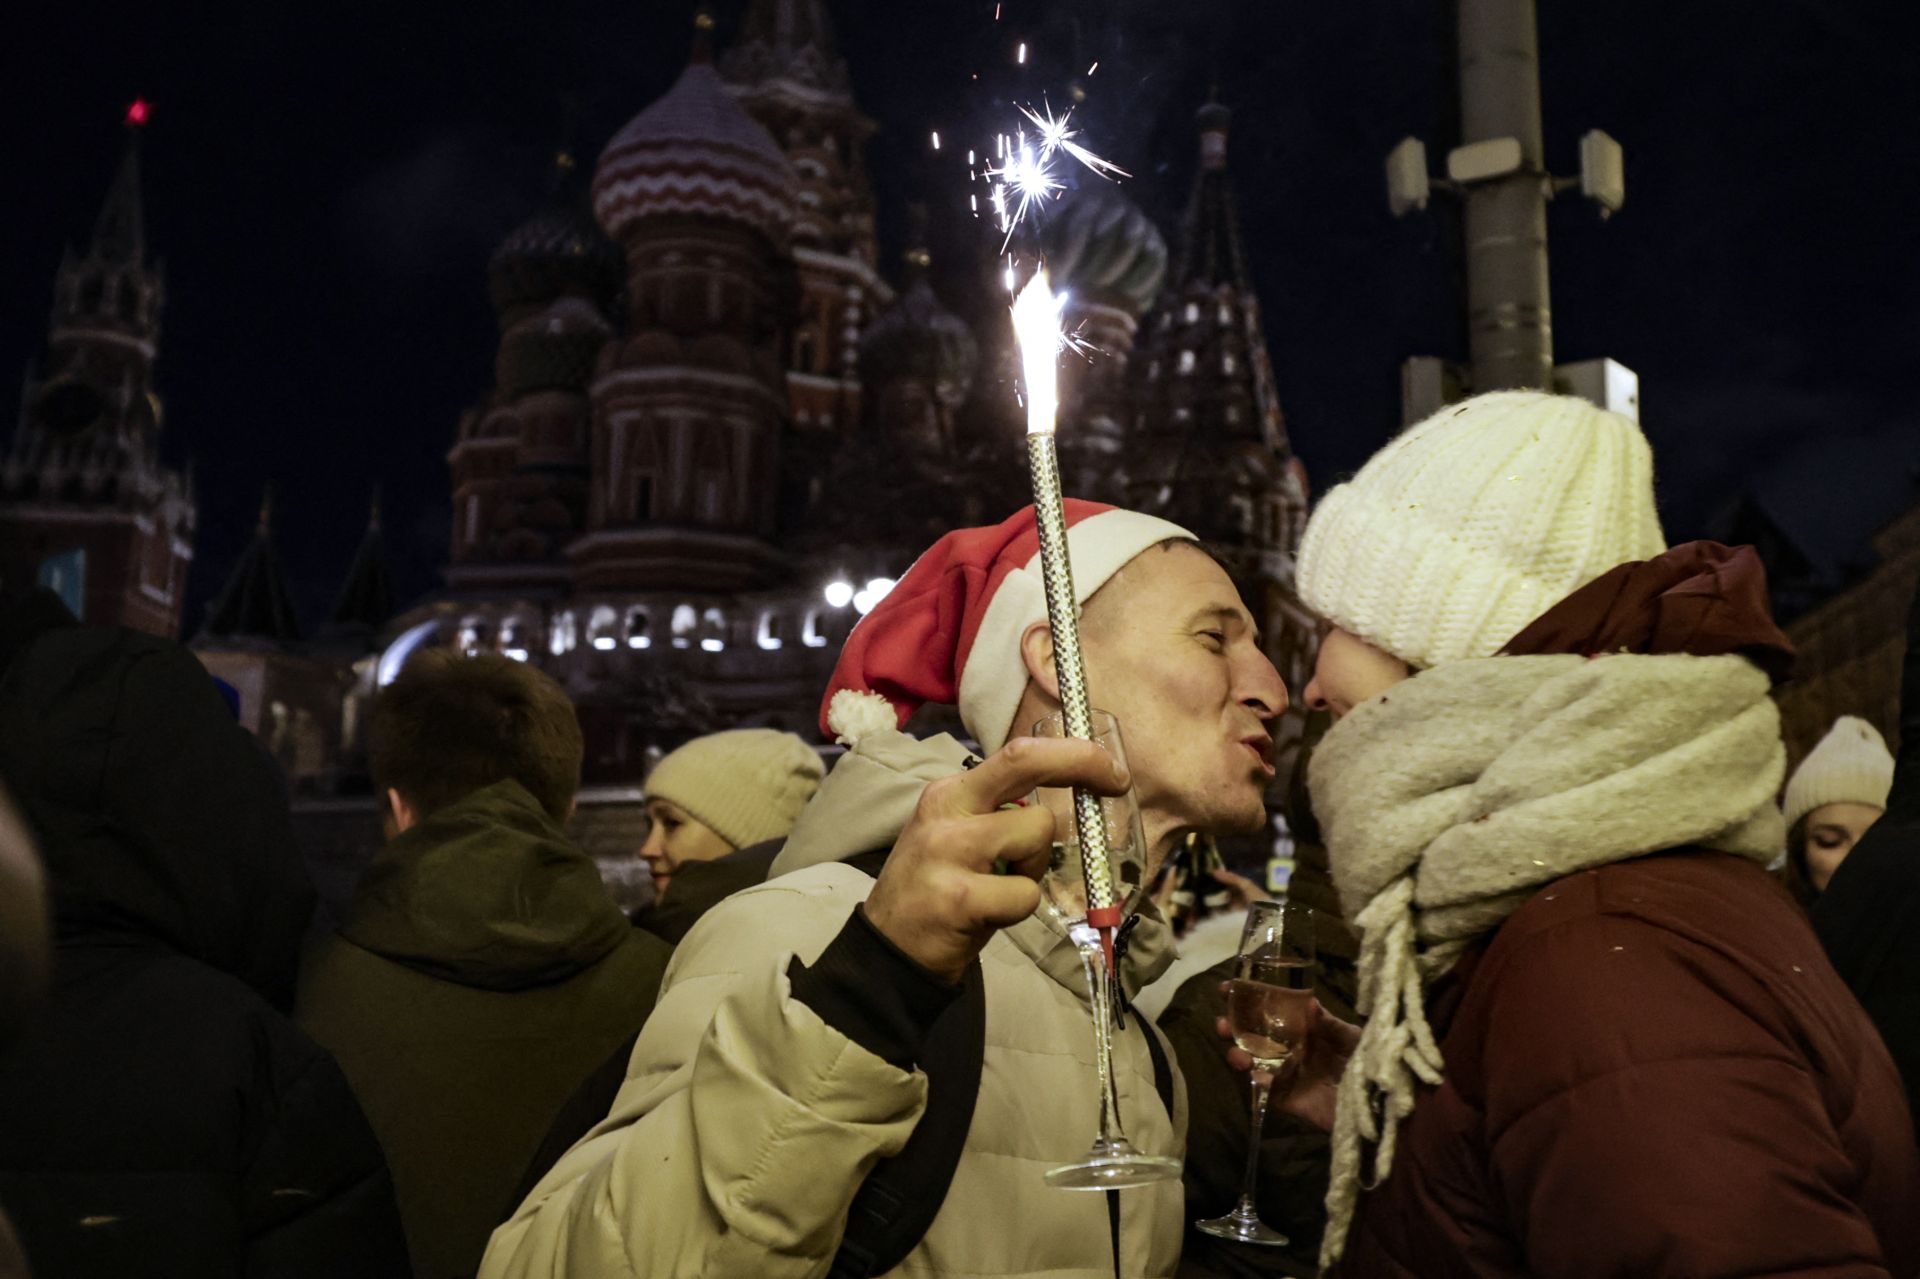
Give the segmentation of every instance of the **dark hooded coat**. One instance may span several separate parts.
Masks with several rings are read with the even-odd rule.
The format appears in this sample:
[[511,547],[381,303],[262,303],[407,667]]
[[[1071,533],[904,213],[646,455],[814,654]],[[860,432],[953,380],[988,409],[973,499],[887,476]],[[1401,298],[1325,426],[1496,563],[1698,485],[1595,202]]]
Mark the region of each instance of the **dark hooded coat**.
[[302,980],[298,1019],[339,1057],[388,1152],[418,1279],[474,1275],[492,1230],[516,1207],[515,1190],[556,1113],[578,1085],[621,1043],[630,1042],[651,1011],[670,950],[661,940],[632,927],[607,895],[595,867],[520,783],[506,779],[427,816],[387,843],[363,877],[341,932],[314,955]]
[[1843,862],[1811,910],[1813,925],[1835,968],[1873,1020],[1902,1075],[1912,1113],[1920,1124],[1920,589],[1909,618],[1900,715],[1900,752],[1886,814],[1867,832]]
[[0,1196],[39,1276],[394,1276],[408,1273],[391,1183],[372,1132],[334,1061],[284,1017],[312,897],[289,828],[283,785],[270,759],[233,718],[201,665],[177,644],[128,631],[61,624],[53,617],[28,630],[16,619],[0,643],[0,774],[35,832],[53,890],[56,939],[51,989],[39,1016],[0,1061]]

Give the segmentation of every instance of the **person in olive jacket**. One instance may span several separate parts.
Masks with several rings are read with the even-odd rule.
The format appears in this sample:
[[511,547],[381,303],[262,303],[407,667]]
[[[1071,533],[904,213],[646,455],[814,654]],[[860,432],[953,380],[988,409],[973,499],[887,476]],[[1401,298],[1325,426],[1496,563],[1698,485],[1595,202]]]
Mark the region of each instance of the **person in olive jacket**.
[[291,834],[283,782],[265,750],[238,724],[198,660],[176,643],[122,629],[79,626],[51,594],[0,607],[0,777],[34,832],[51,888],[55,934],[51,988],[0,1062],[0,1197],[38,1276],[403,1277],[409,1271],[391,1183],[378,1144],[337,1065],[280,1011],[291,1003],[299,943],[314,901]]
[[584,745],[573,706],[557,683],[531,666],[503,657],[433,650],[416,657],[375,700],[369,735],[370,765],[390,836],[357,887],[343,925],[310,958],[297,1003],[300,1023],[338,1056],[389,1154],[416,1275],[423,1279],[473,1275],[492,1230],[514,1207],[514,1190],[556,1112],[577,1085],[621,1043],[630,1040],[651,1011],[670,948],[629,923],[607,895],[593,861],[562,832],[579,784]]

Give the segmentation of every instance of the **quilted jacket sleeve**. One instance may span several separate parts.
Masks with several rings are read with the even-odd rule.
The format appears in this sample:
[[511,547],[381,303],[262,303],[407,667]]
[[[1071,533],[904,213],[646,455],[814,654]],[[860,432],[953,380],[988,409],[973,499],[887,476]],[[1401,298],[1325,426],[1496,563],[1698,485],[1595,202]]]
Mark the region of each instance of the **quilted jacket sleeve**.
[[1887,1274],[1882,1247],[1865,1215],[1850,1197],[1858,1175],[1834,1123],[1822,1076],[1851,1066],[1813,1060],[1796,1024],[1820,1010],[1794,1010],[1793,972],[1756,973],[1671,931],[1635,919],[1595,915],[1542,932],[1511,953],[1493,990],[1482,1092],[1495,1196],[1504,1203],[1531,1273],[1569,1277],[1684,1275],[1700,1279],[1759,1275],[1870,1276]]
[[542,1277],[753,1275],[775,1278],[824,1275],[835,1253],[853,1193],[873,1163],[901,1149],[925,1106],[925,1077],[868,1050],[793,990],[847,925],[852,898],[833,889],[858,872],[836,868],[741,893],[712,911],[681,943],[610,1115],[554,1167],[492,1240],[481,1269],[481,1279],[536,1279]]

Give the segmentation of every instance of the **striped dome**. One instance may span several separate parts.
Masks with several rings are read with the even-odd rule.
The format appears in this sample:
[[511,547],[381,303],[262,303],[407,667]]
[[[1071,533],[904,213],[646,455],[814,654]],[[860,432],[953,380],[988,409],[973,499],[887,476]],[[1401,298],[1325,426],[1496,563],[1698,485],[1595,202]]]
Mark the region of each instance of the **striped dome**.
[[696,59],[667,93],[642,111],[616,135],[601,154],[593,186],[594,212],[605,231],[617,240],[638,220],[663,216],[689,216],[727,219],[757,229],[777,244],[784,243],[794,212],[791,196],[795,177],[776,141],[737,104],[710,63]]

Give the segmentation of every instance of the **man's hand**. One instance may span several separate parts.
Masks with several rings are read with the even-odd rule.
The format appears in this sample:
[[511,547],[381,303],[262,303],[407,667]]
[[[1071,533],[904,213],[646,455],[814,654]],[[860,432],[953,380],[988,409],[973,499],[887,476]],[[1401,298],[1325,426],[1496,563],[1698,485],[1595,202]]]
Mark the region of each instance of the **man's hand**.
[[[1316,999],[1311,1006],[1309,1026],[1298,1057],[1275,1082],[1291,1086],[1275,1089],[1272,1099],[1273,1108],[1304,1120],[1325,1131],[1332,1131],[1337,1105],[1338,1083],[1361,1037],[1361,1029],[1326,1012]],[[1239,1047],[1228,1047],[1227,1060],[1237,1070],[1252,1071],[1253,1058]],[[1233,1039],[1230,1023],[1223,1017],[1217,1020],[1216,1032],[1229,1041]]]
[[[1016,738],[973,770],[930,783],[922,793],[913,816],[895,844],[864,907],[868,920],[902,952],[941,978],[956,982],[996,931],[1027,918],[1040,903],[1037,882],[1049,864],[1055,830],[1052,812],[1040,805],[1004,810],[1001,805],[1026,798],[1037,787],[1081,786],[1104,795],[1121,795],[1131,783],[1124,770],[1098,744],[1070,739]],[[999,859],[1014,873],[995,875],[994,866]]]

